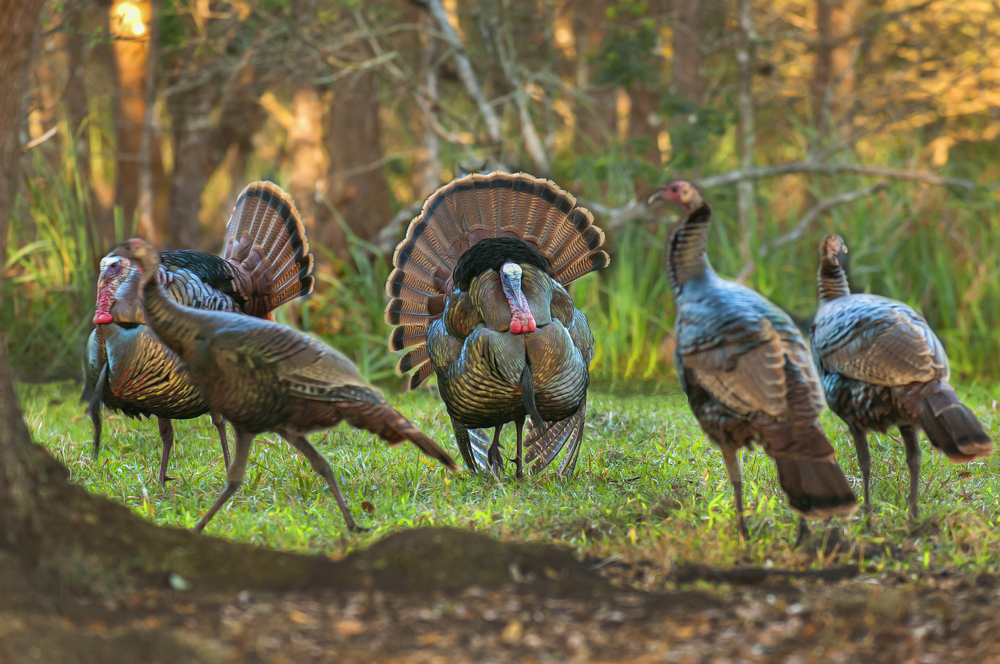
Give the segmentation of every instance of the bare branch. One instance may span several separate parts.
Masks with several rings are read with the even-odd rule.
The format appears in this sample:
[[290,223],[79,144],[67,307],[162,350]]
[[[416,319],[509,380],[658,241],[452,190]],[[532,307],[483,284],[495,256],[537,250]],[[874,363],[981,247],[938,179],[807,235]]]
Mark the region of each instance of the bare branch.
[[418,200],[399,210],[372,240],[372,244],[388,251],[393,249],[399,241],[404,227],[420,212],[424,201]]
[[811,161],[802,161],[741,169],[737,169],[721,174],[696,180],[699,186],[706,189],[730,184],[746,179],[758,179],[796,173],[818,173],[831,175],[842,172],[849,172],[886,178],[925,182],[938,185],[959,187],[971,190],[981,187],[993,189],[999,185],[978,185],[967,179],[941,176],[931,172],[906,169],[898,169],[876,166],[863,166],[848,164],[839,164],[819,163]]
[[477,81],[470,62],[458,35],[451,25],[446,12],[440,0],[427,0],[428,9],[438,25],[446,40],[453,49],[459,77],[467,91],[476,103],[485,121],[488,133],[492,142],[497,143],[501,140],[500,120],[487,100]]
[[580,204],[595,214],[600,220],[600,227],[606,232],[611,232],[631,221],[651,218],[651,208],[644,202],[632,200],[623,206],[615,208],[611,208],[593,200],[579,199]]
[[882,180],[872,185],[825,199],[810,208],[791,231],[776,238],[760,247],[758,253],[759,258],[764,258],[769,251],[799,239],[815,219],[835,206],[851,202],[871,195],[888,187],[888,181]]

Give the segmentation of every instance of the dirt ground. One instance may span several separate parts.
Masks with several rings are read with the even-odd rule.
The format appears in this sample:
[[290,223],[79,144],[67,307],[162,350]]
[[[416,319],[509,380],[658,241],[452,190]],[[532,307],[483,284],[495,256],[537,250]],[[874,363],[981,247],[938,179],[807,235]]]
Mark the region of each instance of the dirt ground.
[[[185,588],[187,581],[173,575],[159,588],[136,588],[101,597],[75,595],[70,588],[52,588],[26,573],[18,561],[0,554],[0,664],[96,662],[228,663],[369,662],[903,662],[1000,662],[1000,577],[935,575],[869,577],[847,567],[794,577],[771,569],[715,570],[687,565],[650,571],[647,565],[584,563],[550,546],[492,544],[480,535],[473,542],[481,553],[464,569],[443,550],[426,547],[413,532],[393,536],[338,563],[356,572],[357,584],[368,590],[212,593]],[[655,593],[633,589],[638,578],[651,573],[671,578],[674,591]],[[401,551],[420,562],[412,569]],[[480,563],[483,585],[473,583]]]

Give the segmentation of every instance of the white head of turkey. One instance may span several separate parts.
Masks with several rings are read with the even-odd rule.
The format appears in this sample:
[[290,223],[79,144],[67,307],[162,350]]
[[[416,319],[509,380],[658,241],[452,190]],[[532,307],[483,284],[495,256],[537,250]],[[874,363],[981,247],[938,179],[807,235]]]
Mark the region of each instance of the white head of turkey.
[[[471,469],[499,473],[503,464],[499,435],[504,424],[514,422],[517,436],[516,475],[522,476],[522,463],[534,463],[533,470],[542,470],[566,448],[558,473],[572,474],[582,441],[594,340],[585,315],[577,310],[566,288],[572,281],[609,264],[603,248],[604,236],[588,210],[577,206],[575,198],[552,183],[520,172],[465,175],[432,193],[396,249],[385,291],[391,300],[386,309],[386,323],[397,326],[390,335],[389,347],[396,351],[414,347],[399,360],[399,372],[415,371],[409,384],[414,388],[435,372],[465,463]],[[533,423],[526,442],[521,435],[527,414]],[[494,427],[492,444],[480,429]]]
[[179,356],[187,373],[211,411],[223,415],[236,430],[235,454],[228,470],[226,488],[194,529],[200,532],[244,480],[252,442],[257,434],[269,431],[280,434],[308,460],[315,471],[326,480],[337,501],[349,530],[358,530],[326,458],[306,439],[309,432],[331,428],[343,420],[357,428],[368,430],[392,445],[408,440],[452,471],[458,468],[448,454],[386,402],[382,394],[361,377],[356,367],[346,356],[326,344],[292,328],[260,318],[219,311],[207,311],[184,306],[170,298],[156,277],[161,259],[148,243],[134,238],[119,246],[111,255],[128,258],[140,273],[140,291],[146,320],[161,341]]
[[686,213],[669,238],[667,266],[675,298],[676,371],[691,408],[704,431],[721,450],[734,489],[738,536],[743,539],[749,536],[743,517],[742,479],[737,450],[759,443],[776,464],[779,480],[793,511],[799,514],[799,541],[809,532],[804,519],[822,519],[834,515],[851,516],[858,504],[836,461],[834,452],[817,418],[824,405],[822,389],[801,332],[788,315],[755,291],[718,276],[709,265],[706,252],[712,209],[698,188],[680,179],[660,187],[647,201],[651,204],[663,199],[673,202]]
[[948,380],[949,367],[943,346],[923,317],[905,303],[871,294],[851,293],[843,263],[849,249],[840,236],[829,236],[820,243],[818,277],[819,306],[812,329],[812,350],[830,408],[847,424],[854,440],[863,479],[865,511],[871,513],[870,486],[871,457],[867,441],[867,431],[885,431],[897,425],[903,440],[910,477],[909,515],[912,522],[919,517],[918,497],[921,455],[917,431],[923,429],[931,443],[954,463],[966,463],[993,453],[993,443],[972,411],[962,403]]

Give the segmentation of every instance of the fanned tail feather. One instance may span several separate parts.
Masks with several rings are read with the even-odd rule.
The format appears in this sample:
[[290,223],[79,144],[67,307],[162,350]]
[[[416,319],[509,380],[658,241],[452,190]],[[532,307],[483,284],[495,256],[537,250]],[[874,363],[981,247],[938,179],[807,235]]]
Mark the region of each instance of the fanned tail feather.
[[[549,263],[553,279],[565,285],[608,264],[610,259],[602,249],[605,238],[603,231],[593,225],[593,215],[577,205],[576,199],[552,182],[522,173],[493,172],[487,175],[473,174],[455,180],[434,192],[426,201],[420,214],[410,222],[405,239],[396,247],[393,258],[394,268],[386,283],[386,293],[391,298],[384,316],[388,324],[405,326],[403,332],[395,330],[390,337],[390,348],[397,351],[425,343],[427,327],[442,314],[446,297],[452,286],[452,275],[461,255],[483,239],[504,237],[521,239]],[[426,352],[400,362],[399,371],[417,370],[409,384],[415,388],[432,372]]]
[[247,312],[259,316],[264,316],[288,301],[311,293],[314,286],[313,268],[314,260],[300,216],[290,196],[275,184],[268,182],[256,182],[247,186],[240,195],[227,226],[224,244],[223,258],[239,265],[250,274],[253,287],[246,308]]

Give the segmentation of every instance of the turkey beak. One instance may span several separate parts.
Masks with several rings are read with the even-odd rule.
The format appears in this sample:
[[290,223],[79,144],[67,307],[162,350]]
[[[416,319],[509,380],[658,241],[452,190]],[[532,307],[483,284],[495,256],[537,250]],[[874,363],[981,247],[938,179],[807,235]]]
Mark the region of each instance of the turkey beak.
[[666,187],[660,187],[652,194],[647,198],[647,205],[651,206],[657,201],[661,200],[666,190]]

